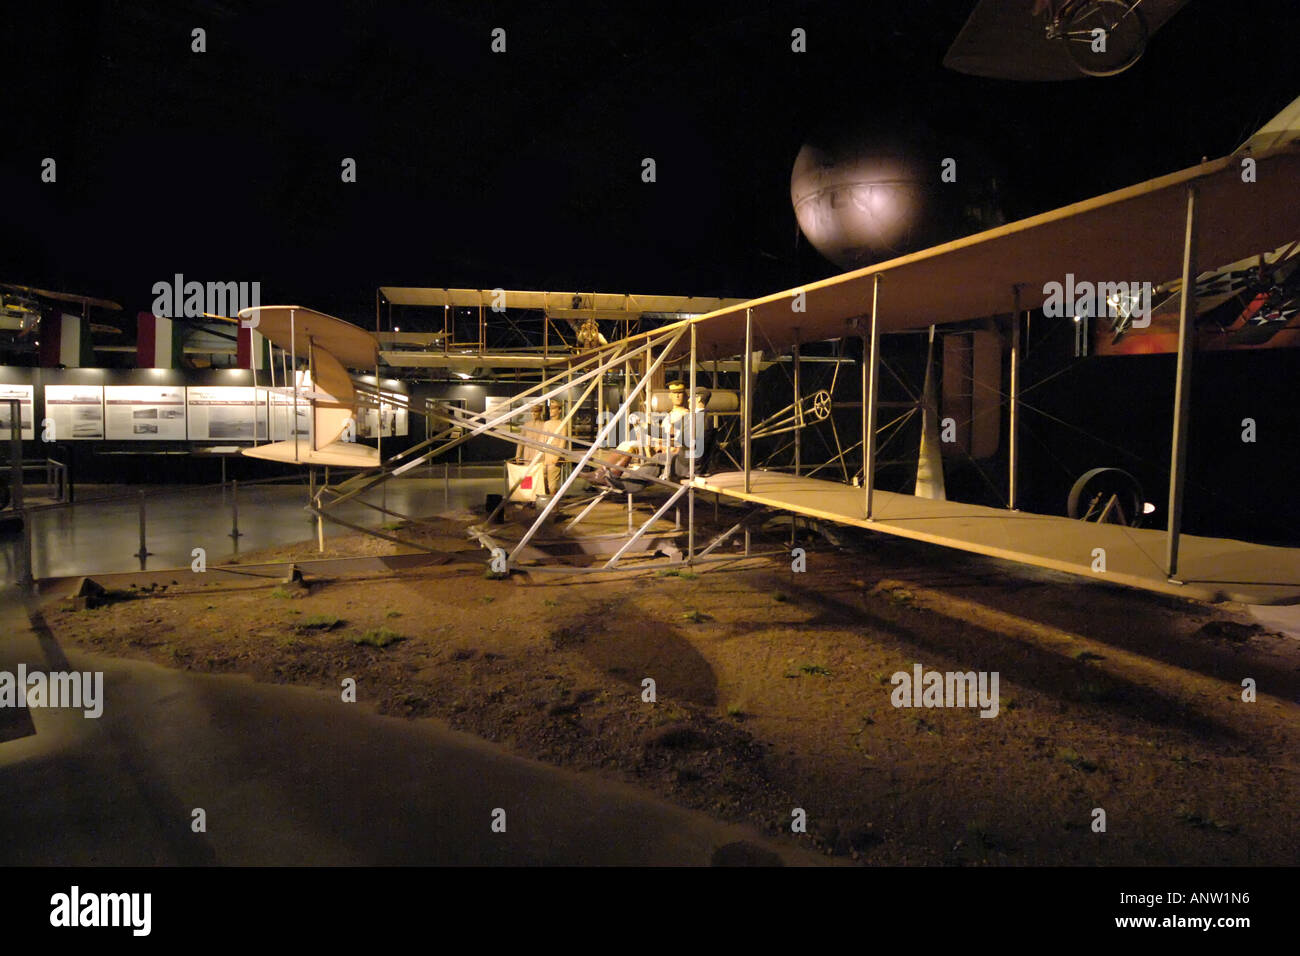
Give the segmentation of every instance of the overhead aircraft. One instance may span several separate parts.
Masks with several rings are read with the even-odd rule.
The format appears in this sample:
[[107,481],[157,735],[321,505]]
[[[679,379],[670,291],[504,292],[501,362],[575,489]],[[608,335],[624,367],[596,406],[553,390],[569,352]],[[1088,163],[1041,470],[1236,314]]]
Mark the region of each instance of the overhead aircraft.
[[[542,379],[514,396],[508,407],[475,412],[434,403],[422,409],[441,430],[315,498],[317,514],[336,520],[330,509],[481,434],[555,453],[547,438],[511,433],[509,419],[538,403],[564,397],[572,411],[596,394],[603,405],[611,376],[624,379],[590,438],[575,438],[559,454],[575,466],[522,534],[508,541],[480,525],[474,535],[513,566],[545,557],[532,543],[562,507],[582,506],[566,527],[576,526],[610,490],[587,487],[590,500],[575,501],[596,455],[633,411],[659,409],[665,370],[679,368],[693,408],[700,377],[726,359],[741,377],[736,407],[738,467],[677,480],[645,479],[664,493],[653,514],[595,570],[612,570],[664,515],[684,502],[687,508],[685,561],[707,564],[718,546],[748,526],[744,520],[697,549],[694,499],[701,493],[754,509],[788,513],[1133,587],[1203,600],[1234,600],[1254,604],[1300,603],[1300,550],[1181,533],[1198,298],[1211,295],[1205,283],[1255,256],[1287,288],[1293,246],[1300,232],[1300,105],[1299,99],[1241,148],[1230,155],[1045,213],[810,284],[739,302],[718,303],[704,312],[537,362]],[[1028,312],[1043,307],[1051,288],[1069,275],[1101,284],[1132,277],[1177,276],[1177,364],[1166,530],[1079,521],[1018,510],[1021,333]],[[1011,314],[1008,462],[1010,508],[1001,509],[879,490],[876,480],[881,334],[948,326],[1001,314]],[[805,343],[861,339],[861,440],[840,455],[858,454],[863,462],[858,486],[758,467],[753,462],[755,380],[760,356],[791,355],[797,379],[801,348]],[[309,315],[298,325],[298,307],[262,307],[262,330],[279,345],[308,350],[309,364],[320,370],[324,353],[355,339],[356,349],[325,364],[371,370],[377,340],[358,328],[342,329]],[[301,441],[283,444],[272,454],[309,464],[331,452],[332,425],[304,452]],[[318,378],[307,399],[324,408],[348,405],[345,385]],[[797,389],[788,412],[796,427],[805,427],[812,407]],[[409,296],[449,307],[448,290],[405,290]],[[1107,508],[1133,508],[1115,498]],[[482,364],[483,352],[461,358]],[[1116,329],[1120,341],[1137,330]]]
[[1150,38],[1189,0],[979,0],[944,58],[943,65],[955,71],[985,77],[1023,81],[1050,81],[1116,75],[1132,67],[1142,57]]
[[65,303],[80,306],[82,318],[92,332],[114,335],[121,333],[119,328],[105,324],[88,322],[90,308],[120,311],[122,306],[109,300],[9,283],[0,283],[0,347],[35,348],[42,315],[49,306],[43,307],[42,303]]

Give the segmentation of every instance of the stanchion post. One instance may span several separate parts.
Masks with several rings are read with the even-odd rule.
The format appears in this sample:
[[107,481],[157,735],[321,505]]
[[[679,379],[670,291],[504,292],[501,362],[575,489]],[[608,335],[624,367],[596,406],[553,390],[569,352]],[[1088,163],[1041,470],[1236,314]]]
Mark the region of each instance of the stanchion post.
[[238,481],[236,479],[231,481],[232,496],[231,494],[232,510],[232,530],[229,536],[236,541],[241,535],[238,528]]
[[146,541],[146,495],[142,489],[138,494],[139,549],[135,556],[141,561],[142,570],[147,558],[152,553],[147,550]]
[[19,584],[25,587],[32,583],[31,562],[31,542],[30,515],[24,503],[24,477],[22,467],[22,444],[21,401],[11,398],[9,405],[11,432],[10,436],[11,462],[10,474],[11,496],[13,511],[20,516],[22,524],[22,535],[19,547]]

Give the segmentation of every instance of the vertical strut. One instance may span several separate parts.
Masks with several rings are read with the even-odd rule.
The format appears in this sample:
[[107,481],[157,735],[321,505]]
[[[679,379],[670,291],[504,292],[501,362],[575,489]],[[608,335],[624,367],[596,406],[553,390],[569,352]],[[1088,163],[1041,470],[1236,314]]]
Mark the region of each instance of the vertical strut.
[[1167,573],[1172,580],[1177,576],[1189,421],[1192,368],[1194,349],[1196,301],[1195,284],[1197,277],[1196,250],[1196,235],[1197,215],[1195,186],[1188,186],[1179,317],[1179,328],[1168,506]]

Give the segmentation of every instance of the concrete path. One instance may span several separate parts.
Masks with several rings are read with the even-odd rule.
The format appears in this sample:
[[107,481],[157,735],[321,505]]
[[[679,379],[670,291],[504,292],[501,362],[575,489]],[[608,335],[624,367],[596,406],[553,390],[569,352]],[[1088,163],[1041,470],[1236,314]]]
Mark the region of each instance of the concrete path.
[[[510,755],[502,749],[429,720],[412,721],[378,716],[367,709],[362,685],[358,704],[344,704],[331,692],[255,684],[248,678],[191,674],[137,662],[63,651],[50,636],[32,630],[20,594],[0,591],[0,669],[13,673],[21,660],[31,669],[104,671],[103,717],[87,720],[80,711],[30,709],[35,733],[0,742],[0,863],[12,865],[353,865],[708,865],[718,847],[743,841],[780,854],[786,863],[825,863],[827,858],[768,841],[750,828],[724,825],[702,814],[685,811],[620,783],[561,770]],[[206,811],[206,833],[191,832],[193,809]],[[505,809],[506,833],[491,832],[494,809]]]

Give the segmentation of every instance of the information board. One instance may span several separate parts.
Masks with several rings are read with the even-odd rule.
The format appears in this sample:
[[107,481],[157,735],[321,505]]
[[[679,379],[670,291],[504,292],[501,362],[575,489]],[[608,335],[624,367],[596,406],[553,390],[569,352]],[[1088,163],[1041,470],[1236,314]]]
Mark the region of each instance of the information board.
[[300,372],[299,384],[301,389],[297,406],[296,429],[291,432],[290,421],[294,416],[294,395],[292,390],[277,390],[270,393],[270,413],[271,441],[279,441],[290,440],[296,436],[302,440],[309,440],[311,433],[311,403],[302,395],[310,389],[310,381]]
[[11,421],[9,400],[17,399],[22,403],[20,410],[21,436],[25,441],[35,439],[33,399],[35,388],[31,385],[12,385],[0,384],[0,441],[8,441],[11,436]]
[[110,440],[186,440],[186,420],[185,388],[181,386],[104,386],[106,437]]
[[267,435],[267,408],[264,390],[238,386],[191,386],[187,388],[188,425],[191,440],[242,440],[265,439]]
[[44,390],[46,418],[51,421],[54,441],[103,439],[105,435],[104,426],[104,404],[103,385],[47,385]]
[[[359,438],[373,438],[380,433],[379,425],[382,417],[383,428],[382,437],[407,436],[409,431],[409,412],[405,405],[409,398],[403,394],[381,391],[381,408],[370,407],[359,409],[358,416]],[[396,402],[402,402],[400,407]]]

